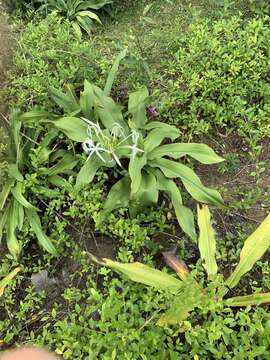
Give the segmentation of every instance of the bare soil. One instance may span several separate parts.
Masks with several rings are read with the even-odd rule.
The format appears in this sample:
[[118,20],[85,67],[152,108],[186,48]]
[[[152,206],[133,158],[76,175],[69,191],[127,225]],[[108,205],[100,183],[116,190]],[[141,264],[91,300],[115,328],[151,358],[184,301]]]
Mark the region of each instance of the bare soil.
[[[9,23],[9,19],[7,13],[6,13],[2,4],[0,0],[0,111],[4,113],[7,109],[4,100],[4,90],[7,86],[6,81],[6,77],[7,71],[12,62],[12,57],[13,51],[15,44],[15,40],[11,25]],[[1,125],[1,120],[0,123]]]

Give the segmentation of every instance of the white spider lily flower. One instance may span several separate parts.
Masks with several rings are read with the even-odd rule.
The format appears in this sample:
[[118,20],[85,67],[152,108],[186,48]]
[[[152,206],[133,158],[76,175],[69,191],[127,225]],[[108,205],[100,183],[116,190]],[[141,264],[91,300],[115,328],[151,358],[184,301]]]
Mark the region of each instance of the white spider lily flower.
[[114,139],[117,138],[121,137],[124,138],[125,136],[123,127],[118,123],[114,123],[114,125],[111,131],[111,135],[112,134]]
[[105,163],[106,163],[105,159],[102,157],[101,152],[104,152],[109,153],[109,151],[104,148],[100,146],[102,144],[98,143],[95,145],[92,139],[86,139],[86,140],[82,145],[83,149],[88,155],[87,161],[91,158],[93,154],[95,154]]

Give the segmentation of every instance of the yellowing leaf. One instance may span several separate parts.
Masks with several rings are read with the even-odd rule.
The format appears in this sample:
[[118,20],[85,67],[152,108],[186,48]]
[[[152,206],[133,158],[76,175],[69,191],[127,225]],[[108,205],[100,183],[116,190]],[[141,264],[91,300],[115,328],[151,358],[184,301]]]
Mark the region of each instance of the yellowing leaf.
[[200,254],[203,261],[203,265],[209,277],[210,276],[216,275],[217,271],[217,265],[215,257],[216,247],[216,243],[214,231],[211,224],[211,217],[209,209],[207,205],[201,205],[203,206],[198,205],[197,209],[198,213],[198,222],[200,233],[198,243]]
[[235,307],[239,307],[248,306],[257,305],[265,303],[270,303],[270,292],[266,293],[257,293],[249,295],[243,296],[239,296],[227,299],[225,302],[227,306]]
[[253,265],[260,259],[270,246],[270,213],[263,222],[259,226],[250,236],[245,242],[240,255],[240,261],[236,268],[229,278],[227,279],[226,283],[229,288],[235,287],[238,283],[243,275],[252,269]]
[[102,259],[100,263],[104,265],[119,271],[127,276],[132,280],[136,282],[144,284],[161,290],[165,290],[169,291],[176,292],[180,289],[182,285],[181,281],[166,273],[156,269],[150,267],[138,262],[128,264],[127,262],[123,264],[118,262],[107,259]]
[[16,268],[9,274],[3,279],[0,282],[0,297],[2,296],[7,285],[11,284],[10,283],[20,270],[19,266],[18,268]]

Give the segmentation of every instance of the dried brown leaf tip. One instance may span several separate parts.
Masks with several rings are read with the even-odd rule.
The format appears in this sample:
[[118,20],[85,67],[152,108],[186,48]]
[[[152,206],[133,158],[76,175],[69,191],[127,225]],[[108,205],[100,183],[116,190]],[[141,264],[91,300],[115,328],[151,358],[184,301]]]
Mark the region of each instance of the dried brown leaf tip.
[[180,260],[175,254],[176,250],[175,248],[174,250],[163,252],[164,259],[167,265],[175,271],[181,280],[186,280],[187,276],[189,272],[188,268],[184,261]]

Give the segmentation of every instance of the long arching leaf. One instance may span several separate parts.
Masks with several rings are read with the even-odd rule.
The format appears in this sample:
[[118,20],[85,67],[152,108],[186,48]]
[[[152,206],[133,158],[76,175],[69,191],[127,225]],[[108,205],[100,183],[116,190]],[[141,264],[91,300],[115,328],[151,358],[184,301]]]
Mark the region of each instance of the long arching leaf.
[[128,109],[129,113],[133,115],[132,121],[136,128],[137,129],[143,128],[145,125],[147,121],[146,111],[146,107],[148,103],[149,97],[149,93],[147,88],[145,87],[131,93],[129,96]]
[[36,211],[27,209],[25,209],[26,215],[29,223],[37,238],[39,243],[44,249],[45,250],[53,255],[57,255],[57,252],[54,246],[51,241],[43,231],[41,226],[40,219]]
[[105,86],[104,90],[104,94],[107,96],[109,96],[110,92],[111,92],[112,86],[116,76],[117,72],[119,68],[120,62],[125,58],[127,53],[127,49],[123,49],[125,50],[121,51],[115,60],[111,69],[108,76]]
[[227,280],[226,283],[229,288],[235,287],[238,283],[243,275],[250,271],[254,265],[264,254],[268,249],[270,245],[270,213],[265,219],[259,226],[248,238],[245,242],[240,255],[240,259],[239,263],[234,271],[231,275]]
[[182,157],[187,155],[195,159],[204,164],[213,164],[218,163],[224,161],[224,159],[220,157],[208,146],[204,144],[188,143],[177,143],[173,144],[169,144],[161,146],[155,149],[151,152],[148,155],[149,160],[157,159],[166,156],[170,157],[174,159],[178,159]]
[[145,154],[141,155],[143,156],[135,156],[135,158],[130,160],[128,169],[130,178],[131,180],[131,198],[138,191],[141,183],[142,177],[142,170],[145,165],[146,165],[147,161]]
[[96,173],[101,166],[102,165],[100,161],[101,160],[95,159],[94,158],[92,159],[87,160],[80,170],[78,174],[76,179],[76,183],[75,187],[78,189],[90,183],[93,179]]
[[158,160],[148,162],[150,166],[160,168],[166,177],[171,178],[180,178],[187,191],[191,194],[193,198],[200,202],[213,204],[219,206],[223,206],[223,201],[220,195],[216,190],[210,189],[204,186],[201,182],[199,178],[195,173],[195,172],[185,165],[170,160],[164,159],[156,159]]
[[211,217],[209,209],[207,205],[201,205],[203,206],[198,205],[198,224],[200,232],[199,237],[198,244],[201,258],[203,262],[203,265],[209,277],[217,274],[217,265],[215,257],[216,247],[216,243],[214,231],[211,224]]
[[233,307],[240,307],[258,305],[265,303],[270,303],[270,294],[269,292],[267,293],[257,293],[249,295],[243,296],[239,296],[231,298],[225,300],[225,304],[228,306]]
[[150,267],[138,262],[127,264],[129,263],[122,263],[103,258],[103,259],[96,261],[102,265],[109,267],[122,273],[132,280],[136,282],[144,284],[148,286],[154,287],[160,290],[175,292],[179,291],[182,286],[182,281],[178,279],[159,270]]
[[1,280],[0,281],[0,297],[2,296],[7,285],[8,286],[10,284],[13,279],[18,273],[20,270],[19,266],[12,271],[5,277]]
[[86,139],[88,135],[87,134],[87,123],[83,120],[79,118],[75,117],[64,117],[62,118],[52,122],[56,128],[60,130],[70,139],[77,142],[84,142]]
[[180,133],[180,131],[175,127],[170,125],[166,125],[168,126],[161,128],[163,129],[157,128],[150,131],[145,139],[144,144],[144,151],[147,153],[151,152],[154,149],[159,146],[164,139],[168,138],[172,140],[174,140],[179,137]]
[[195,241],[197,237],[196,234],[194,220],[194,216],[191,210],[183,205],[182,201],[182,197],[180,192],[173,180],[167,178],[158,170],[156,170],[156,174],[157,182],[159,190],[164,191],[168,193],[171,199],[179,225],[187,235],[191,237],[191,239]]

